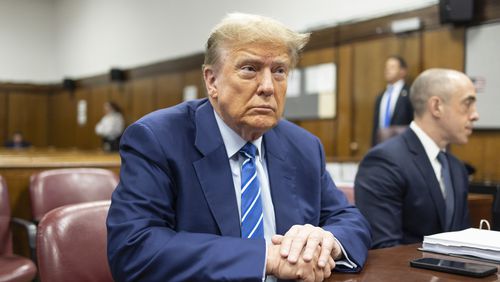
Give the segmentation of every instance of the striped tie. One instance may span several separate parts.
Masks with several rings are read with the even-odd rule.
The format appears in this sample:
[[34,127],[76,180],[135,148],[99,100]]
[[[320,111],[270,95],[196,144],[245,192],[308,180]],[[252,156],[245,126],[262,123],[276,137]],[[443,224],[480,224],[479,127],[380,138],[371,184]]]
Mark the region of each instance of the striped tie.
[[263,238],[263,214],[261,198],[260,196],[261,192],[255,164],[256,147],[251,143],[246,143],[239,152],[244,159],[241,169],[241,233],[242,238]]

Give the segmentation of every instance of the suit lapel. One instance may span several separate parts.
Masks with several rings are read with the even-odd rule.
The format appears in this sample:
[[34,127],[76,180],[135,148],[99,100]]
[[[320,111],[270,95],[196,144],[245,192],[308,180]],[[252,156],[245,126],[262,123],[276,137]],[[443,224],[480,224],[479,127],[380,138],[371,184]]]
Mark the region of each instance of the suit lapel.
[[204,157],[192,163],[208,204],[222,236],[241,237],[239,216],[231,170],[224,145],[214,116],[213,109],[209,102],[207,102],[199,107],[195,115],[196,134],[195,145]]
[[267,132],[264,136],[264,141],[266,152],[267,167],[269,178],[272,199],[274,208],[276,224],[276,230],[277,234],[284,234],[294,224],[299,223],[304,221],[299,210],[299,203],[296,190],[297,188],[295,184],[296,168],[288,161],[290,157],[280,141],[276,128]]
[[424,187],[430,195],[433,202],[436,210],[438,211],[438,216],[441,225],[444,231],[446,225],[445,214],[445,203],[440,187],[438,180],[436,179],[434,171],[427,155],[423,146],[416,135],[411,129],[407,129],[403,134],[403,136],[407,142],[408,150],[414,154],[413,160],[420,172],[422,179],[424,179],[427,185]]
[[463,186],[468,184],[465,181],[465,184],[461,176],[463,175],[463,171],[461,167],[461,162],[459,167],[451,155],[448,159],[450,166],[450,174],[452,182],[454,193],[454,211],[451,225],[453,230],[459,221],[458,216],[458,211],[462,211],[464,208],[462,204],[463,200],[461,197],[462,191],[466,190],[467,192],[468,188]]

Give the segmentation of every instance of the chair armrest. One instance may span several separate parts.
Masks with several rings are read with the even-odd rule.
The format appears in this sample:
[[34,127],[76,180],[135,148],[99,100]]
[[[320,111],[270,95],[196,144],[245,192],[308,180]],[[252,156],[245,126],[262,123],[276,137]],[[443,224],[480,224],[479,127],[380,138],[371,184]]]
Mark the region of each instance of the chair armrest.
[[34,262],[36,262],[36,240],[37,228],[36,224],[27,220],[19,218],[13,217],[12,216],[11,221],[11,222],[17,225],[21,226],[25,229],[28,236],[28,242],[31,254],[31,257]]

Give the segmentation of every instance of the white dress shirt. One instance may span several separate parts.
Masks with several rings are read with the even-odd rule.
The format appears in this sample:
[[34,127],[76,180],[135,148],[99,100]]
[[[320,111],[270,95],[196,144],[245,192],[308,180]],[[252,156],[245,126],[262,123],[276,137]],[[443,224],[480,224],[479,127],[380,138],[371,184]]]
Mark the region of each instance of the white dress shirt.
[[118,112],[112,112],[103,116],[101,120],[96,124],[95,129],[96,134],[104,138],[112,140],[115,139],[121,135],[124,129],[124,120],[122,114]]
[[399,80],[393,84],[388,84],[386,88],[386,90],[383,96],[382,97],[380,104],[379,117],[379,128],[383,128],[384,127],[385,119],[387,104],[387,100],[389,96],[387,92],[387,89],[392,86],[391,97],[389,108],[391,114],[391,118],[392,118],[396,104],[396,103],[403,88],[405,83],[403,79]]

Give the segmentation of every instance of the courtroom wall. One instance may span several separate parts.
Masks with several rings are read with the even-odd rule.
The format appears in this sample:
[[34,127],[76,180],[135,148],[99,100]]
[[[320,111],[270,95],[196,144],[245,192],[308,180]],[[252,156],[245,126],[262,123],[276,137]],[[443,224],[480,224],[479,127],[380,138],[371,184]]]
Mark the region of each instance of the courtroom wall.
[[[409,83],[423,70],[432,67],[443,67],[464,70],[464,43],[465,27],[460,25],[440,24],[437,6],[422,9],[342,26],[322,29],[314,32],[310,43],[303,55],[298,67],[303,67],[332,61],[337,67],[337,115],[331,119],[319,119],[293,120],[298,124],[319,137],[324,145],[327,157],[332,160],[360,160],[369,149],[375,97],[385,85],[383,78],[383,64],[388,55],[399,54],[406,58],[409,64]],[[45,102],[37,100],[41,108],[46,107],[46,144],[58,147],[76,147],[84,149],[99,148],[100,140],[93,132],[94,125],[102,115],[102,104],[108,100],[115,100],[124,110],[126,119],[129,124],[151,111],[176,104],[182,101],[183,90],[187,86],[196,86],[198,90],[197,97],[205,97],[200,68],[203,58],[203,53],[158,63],[147,66],[125,70],[127,79],[122,82],[111,82],[107,74],[77,80],[77,87],[73,92],[59,88],[46,94],[48,98]],[[496,148],[500,147],[500,131],[475,131],[468,145],[454,146],[450,149],[461,158],[477,168],[476,180],[485,181],[500,181],[500,164],[496,157]],[[423,29],[402,34],[393,34],[389,28],[391,21],[418,15],[423,20]],[[500,19],[499,3],[492,1],[477,1],[484,5],[478,21]],[[87,125],[76,125],[76,105],[79,100],[85,100],[87,104]],[[0,108],[5,104],[0,87]],[[5,116],[0,113],[0,123],[5,121]],[[11,119],[16,114],[7,114]],[[498,12],[491,15],[492,10]]]

